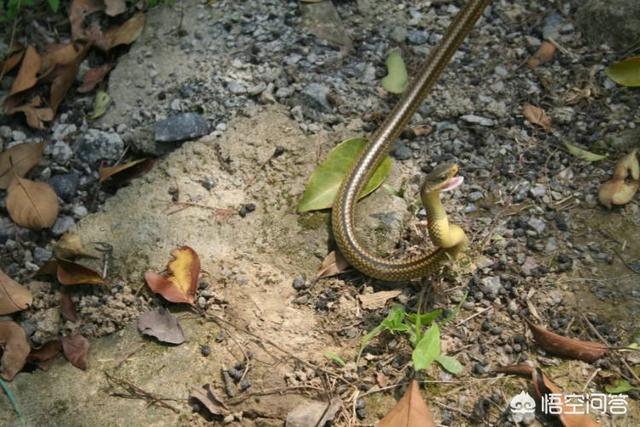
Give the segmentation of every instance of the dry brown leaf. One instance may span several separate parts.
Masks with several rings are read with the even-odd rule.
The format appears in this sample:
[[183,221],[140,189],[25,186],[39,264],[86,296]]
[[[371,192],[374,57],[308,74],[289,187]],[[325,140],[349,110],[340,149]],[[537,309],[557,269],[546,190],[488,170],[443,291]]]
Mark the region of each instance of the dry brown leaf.
[[182,344],[185,340],[184,333],[179,323],[177,318],[164,308],[159,308],[140,315],[137,321],[138,330],[145,335],[155,337],[161,342],[177,345]]
[[9,321],[0,321],[0,347],[3,351],[1,360],[0,377],[9,381],[13,379],[18,372],[22,369],[31,350],[27,340],[26,334],[23,328],[15,322]]
[[52,121],[55,115],[54,111],[48,107],[37,108],[30,104],[26,104],[20,106],[11,108],[6,111],[7,114],[14,114],[20,112],[24,113],[27,123],[31,127],[35,129],[45,129],[44,122],[48,122]]
[[[77,257],[88,258],[98,258],[92,254],[85,248],[79,235],[73,232],[67,232],[58,240],[53,249],[54,256],[58,259],[69,260]],[[56,274],[56,268],[52,274]]]
[[40,78],[42,78],[52,71],[57,65],[64,65],[72,63],[77,57],[80,51],[74,43],[68,43],[66,44],[53,44],[48,46],[45,53],[42,56],[40,71]]
[[40,69],[41,62],[41,58],[33,46],[26,47],[27,48],[18,73],[9,91],[9,96],[13,95],[31,88],[38,82],[37,75]]
[[608,351],[608,347],[602,343],[585,341],[568,338],[554,333],[534,324],[527,319],[525,319],[534,337],[536,344],[550,353],[557,355],[592,363],[605,355]]
[[14,176],[24,177],[33,167],[37,165],[41,158],[46,143],[29,144],[31,143],[24,143],[16,145],[1,153],[0,154],[0,189],[7,189]]
[[87,16],[98,11],[103,10],[104,5],[102,0],[73,0],[73,1],[69,9],[69,19],[71,27],[73,40],[84,39],[86,36],[84,28],[84,22]]
[[330,252],[325,258],[322,263],[318,271],[314,280],[318,280],[322,278],[334,276],[343,272],[350,266],[339,251],[335,250]]
[[152,159],[139,159],[134,161],[119,165],[110,167],[100,167],[99,174],[100,178],[98,182],[103,183],[108,180],[109,180],[112,185],[116,186],[120,186],[129,182],[134,178],[148,172],[153,166],[156,160]]
[[567,407],[562,389],[553,383],[540,369],[535,367],[532,362],[525,362],[520,364],[497,368],[493,371],[495,372],[522,376],[531,380],[533,384],[538,404],[549,394],[560,395],[562,410],[557,416],[564,427],[600,427],[600,424],[594,421],[590,416],[585,414],[575,413],[572,407]]
[[229,409],[224,402],[218,395],[210,384],[207,384],[200,387],[194,388],[192,390],[189,397],[196,400],[204,406],[211,415],[223,417],[229,414]]
[[0,315],[5,315],[26,309],[32,302],[32,293],[25,287],[16,282],[0,270]]
[[177,303],[184,303],[193,304],[196,292],[200,270],[200,261],[197,253],[191,247],[184,246],[172,251],[173,260],[168,263],[167,268],[169,276],[165,277],[151,271],[145,272],[145,280],[153,292],[161,295],[169,301]]
[[86,71],[83,77],[83,82],[81,86],[76,90],[80,93],[84,93],[89,92],[95,88],[99,83],[101,83],[108,74],[113,68],[115,64],[107,63],[100,66],[90,69]]
[[25,51],[24,49],[20,49],[12,54],[5,60],[0,68],[0,80],[9,72],[19,64],[22,59],[24,55]]
[[76,58],[71,62],[64,64],[60,64],[56,66],[49,76],[51,83],[49,104],[54,113],[56,112],[60,104],[64,98],[67,92],[75,80],[80,64],[84,59],[91,45],[86,43],[78,52]]
[[94,270],[68,260],[59,259],[56,260],[57,266],[57,280],[63,285],[99,285],[105,283],[103,278]]
[[555,53],[556,49],[556,45],[550,42],[545,40],[541,44],[535,54],[529,59],[527,63],[528,67],[532,69],[551,60]]
[[65,291],[61,292],[60,307],[60,311],[64,319],[68,321],[75,322],[78,320],[76,309],[70,294]]
[[105,13],[109,16],[113,17],[124,13],[127,9],[125,0],[104,0],[105,6],[106,6]]
[[375,310],[384,307],[387,301],[398,296],[402,294],[402,290],[391,290],[389,291],[381,291],[373,293],[360,295],[358,297],[363,309],[370,310]]
[[404,395],[384,418],[379,422],[378,427],[436,427],[432,415],[427,405],[423,399],[420,392],[417,380],[412,380]]
[[40,347],[35,349],[31,349],[31,350],[27,358],[27,362],[45,362],[55,357],[60,353],[62,348],[60,340],[56,338],[56,340],[49,341]]
[[531,123],[537,125],[541,127],[548,133],[551,129],[551,121],[550,117],[546,114],[544,110],[536,106],[527,103],[523,107],[523,114],[526,119]]
[[62,337],[61,340],[63,352],[68,361],[74,366],[85,371],[87,368],[87,358],[90,345],[88,340],[83,335],[77,335]]
[[633,149],[630,153],[625,156],[618,161],[614,168],[613,177],[609,180],[601,185],[598,195],[599,200],[605,207],[610,208],[614,205],[623,205],[630,202],[640,187],[640,164],[637,157],[637,149]]
[[144,27],[145,17],[143,13],[137,13],[124,23],[117,27],[113,27],[103,32],[99,28],[95,27],[90,28],[88,32],[90,39],[95,46],[104,51],[108,51],[117,46],[122,45],[128,45],[134,42],[140,35]]
[[6,201],[6,207],[12,220],[20,226],[35,230],[52,227],[55,222],[59,211],[59,205],[57,196],[54,190],[48,183],[31,181],[20,177],[15,177],[9,186]]

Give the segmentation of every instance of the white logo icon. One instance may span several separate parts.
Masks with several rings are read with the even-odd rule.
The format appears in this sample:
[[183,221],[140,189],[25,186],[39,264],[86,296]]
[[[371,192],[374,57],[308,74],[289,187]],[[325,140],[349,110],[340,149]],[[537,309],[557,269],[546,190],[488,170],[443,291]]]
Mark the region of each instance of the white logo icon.
[[511,399],[509,404],[510,408],[513,413],[518,413],[522,414],[533,413],[535,412],[536,405],[535,401],[529,394],[524,391],[515,396]]

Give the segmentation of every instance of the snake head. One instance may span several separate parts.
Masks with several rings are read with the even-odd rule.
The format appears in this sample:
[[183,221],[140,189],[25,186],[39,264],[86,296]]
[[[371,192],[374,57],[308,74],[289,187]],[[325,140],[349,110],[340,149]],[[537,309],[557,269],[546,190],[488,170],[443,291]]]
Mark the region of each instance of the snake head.
[[457,164],[453,163],[439,164],[426,176],[421,188],[421,195],[423,196],[430,193],[437,192],[450,191],[461,185],[463,181],[463,177],[457,175],[459,168]]

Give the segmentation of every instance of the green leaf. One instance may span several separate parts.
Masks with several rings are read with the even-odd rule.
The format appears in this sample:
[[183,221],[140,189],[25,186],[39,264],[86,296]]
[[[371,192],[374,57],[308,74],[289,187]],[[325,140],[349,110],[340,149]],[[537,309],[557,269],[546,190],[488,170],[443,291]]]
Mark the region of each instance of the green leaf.
[[376,337],[381,333],[386,330],[394,332],[400,332],[405,331],[409,328],[403,329],[402,322],[406,313],[405,312],[403,306],[397,305],[391,308],[386,318],[372,330],[364,336],[361,341],[361,346],[357,358],[358,361],[365,347]]
[[[342,142],[332,149],[325,160],[315,170],[312,174],[297,208],[298,212],[304,212],[329,208],[332,206],[343,179],[367,144],[367,140],[363,138],[352,138]],[[389,174],[392,166],[391,159],[387,156],[376,170],[373,175],[360,194],[359,198],[366,196],[379,187]]]
[[634,388],[627,380],[623,379],[618,379],[615,383],[611,385],[605,386],[605,390],[609,393],[613,394],[624,393],[628,392],[634,389]]
[[413,324],[417,324],[419,320],[420,325],[428,325],[441,316],[443,311],[442,309],[437,309],[430,312],[419,314],[420,315],[413,313],[408,315],[408,320]]
[[48,0],[48,3],[50,7],[53,12],[57,12],[59,8],[60,2],[60,0]]
[[338,355],[334,352],[330,351],[324,351],[324,356],[338,365],[338,366],[343,367],[346,365],[346,362]]
[[607,155],[602,155],[590,152],[569,143],[565,142],[564,144],[570,154],[583,160],[590,162],[598,161],[607,158]]
[[394,49],[389,55],[386,61],[386,64],[388,72],[387,76],[382,81],[382,85],[386,91],[396,94],[400,94],[403,93],[407,86],[408,82],[408,77],[407,70],[399,49]]
[[413,365],[416,371],[423,370],[430,366],[437,357],[440,356],[440,331],[438,325],[434,323],[425,333],[416,346],[412,354]]
[[627,58],[620,62],[610,65],[605,71],[608,77],[620,85],[631,87],[636,87],[640,86],[640,56]]
[[458,374],[463,371],[463,366],[455,358],[443,355],[438,355],[435,359],[445,370],[453,374]]
[[111,102],[110,96],[104,91],[98,91],[95,98],[94,105],[94,109],[93,113],[88,117],[93,120],[98,118],[105,114]]

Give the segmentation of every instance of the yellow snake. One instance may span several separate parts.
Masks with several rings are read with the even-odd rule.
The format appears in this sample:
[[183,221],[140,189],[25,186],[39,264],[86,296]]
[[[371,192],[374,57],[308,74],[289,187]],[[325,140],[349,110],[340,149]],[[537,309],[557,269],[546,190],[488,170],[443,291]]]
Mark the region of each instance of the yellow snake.
[[[368,276],[387,281],[400,281],[422,277],[436,269],[451,256],[455,256],[466,243],[464,233],[459,227],[448,224],[446,214],[439,200],[440,190],[456,185],[449,182],[457,172],[457,165],[445,165],[437,167],[427,178],[421,192],[422,201],[426,208],[429,222],[429,234],[437,249],[426,255],[399,260],[389,260],[376,256],[367,250],[358,242],[354,227],[354,212],[358,195],[373,173],[389,152],[391,145],[404,129],[466,36],[471,30],[490,0],[470,0],[458,14],[450,25],[444,37],[421,66],[416,77],[410,84],[399,101],[383,123],[371,137],[369,142],[342,182],[332,209],[332,224],[333,234],[341,253],[352,266]],[[436,183],[441,175],[446,176],[446,180]]]

